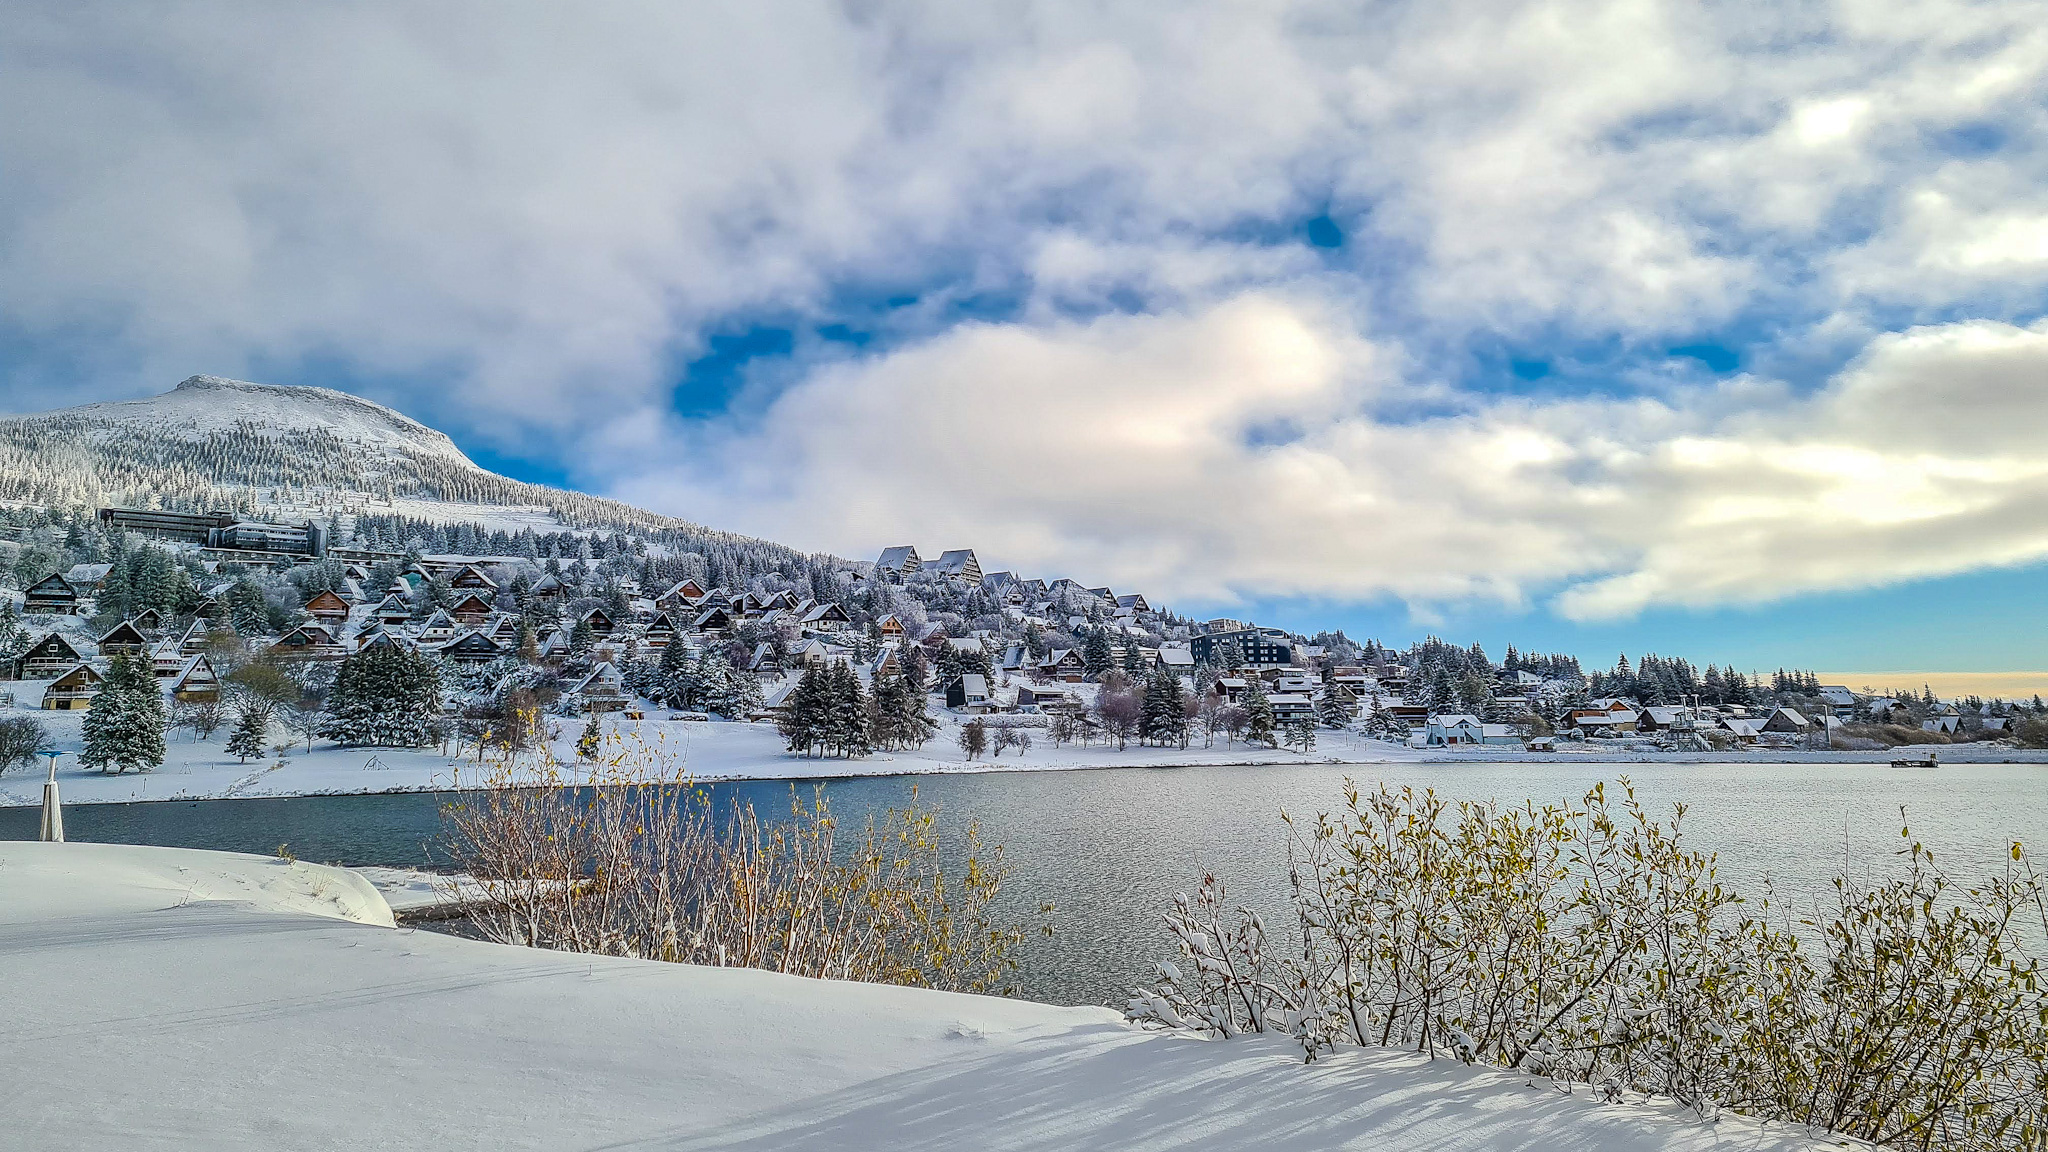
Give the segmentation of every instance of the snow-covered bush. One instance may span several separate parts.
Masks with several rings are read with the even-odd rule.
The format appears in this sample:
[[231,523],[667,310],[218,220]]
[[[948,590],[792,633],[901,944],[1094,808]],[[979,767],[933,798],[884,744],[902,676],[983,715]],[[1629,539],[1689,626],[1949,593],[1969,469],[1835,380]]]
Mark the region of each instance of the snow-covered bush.
[[2038,952],[2048,932],[2048,891],[2018,844],[2003,874],[1967,890],[1950,881],[1908,833],[1903,877],[1871,886],[1838,881],[1835,907],[1794,927],[1764,904],[1750,907],[1717,879],[1715,858],[1684,846],[1681,807],[1668,826],[1649,817],[1624,786],[1624,799],[1612,807],[1600,787],[1575,806],[1448,804],[1430,793],[1348,790],[1343,813],[1291,826],[1290,872],[1298,949],[1277,960],[1258,917],[1244,908],[1226,923],[1220,883],[1206,877],[1196,898],[1180,897],[1165,918],[1181,954],[1153,987],[1134,991],[1126,1013],[1138,1023],[1224,1035],[1281,1031],[1297,1037],[1311,1060],[1333,1042],[1396,1045],[1593,1085],[1612,1098],[1625,1090],[1670,1095],[1708,1114],[1719,1108],[1819,1126],[1901,1149],[2041,1148],[2048,1134],[2048,1006]]

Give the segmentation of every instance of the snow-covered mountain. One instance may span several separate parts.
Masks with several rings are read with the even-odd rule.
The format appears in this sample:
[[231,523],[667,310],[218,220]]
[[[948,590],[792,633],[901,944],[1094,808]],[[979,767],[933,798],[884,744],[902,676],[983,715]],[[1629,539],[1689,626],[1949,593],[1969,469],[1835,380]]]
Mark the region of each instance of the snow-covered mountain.
[[379,404],[330,389],[262,384],[196,375],[158,396],[0,419],[0,500],[48,505],[132,504],[302,510],[383,507],[432,518],[470,517],[477,506],[531,509],[568,525],[619,524],[660,528],[682,523],[612,501],[516,481],[476,466],[445,434]]

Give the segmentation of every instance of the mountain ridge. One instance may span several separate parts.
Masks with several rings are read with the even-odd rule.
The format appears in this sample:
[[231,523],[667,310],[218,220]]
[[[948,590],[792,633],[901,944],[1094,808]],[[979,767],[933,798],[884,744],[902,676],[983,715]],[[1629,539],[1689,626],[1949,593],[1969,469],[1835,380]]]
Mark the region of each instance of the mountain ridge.
[[0,417],[0,500],[51,506],[136,505],[198,509],[222,507],[254,512],[281,503],[279,491],[321,492],[344,504],[357,497],[390,505],[400,501],[544,509],[566,527],[701,528],[693,523],[598,496],[511,479],[477,465],[443,432],[383,405],[343,391],[309,386],[265,384],[200,373],[155,396]]

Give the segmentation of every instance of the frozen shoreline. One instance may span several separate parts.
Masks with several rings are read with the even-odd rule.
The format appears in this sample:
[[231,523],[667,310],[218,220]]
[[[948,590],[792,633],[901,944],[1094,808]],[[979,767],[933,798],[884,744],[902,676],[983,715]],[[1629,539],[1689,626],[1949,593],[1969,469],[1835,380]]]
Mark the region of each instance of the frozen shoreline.
[[941,1149],[1264,1147],[1283,1131],[1289,1148],[1462,1149],[1597,1148],[1614,1152],[1802,1152],[1860,1144],[1729,1115],[1709,1123],[1661,1099],[1605,1104],[1547,1081],[1384,1049],[1345,1048],[1305,1065],[1292,1041],[1272,1036],[1210,1042],[1131,1029],[1114,1011],[496,945],[393,925],[387,903],[354,871],[253,856],[134,846],[8,843],[0,852],[0,981],[16,995],[0,1030],[0,1066],[22,1090],[5,1132],[24,1147],[385,1148],[482,1149],[571,1147]]
[[[1548,754],[1484,749],[1456,753],[1408,748],[1341,732],[1319,732],[1317,748],[1306,756],[1287,750],[1232,746],[1177,748],[1052,747],[1042,740],[1029,754],[968,762],[954,749],[949,729],[921,750],[879,753],[860,760],[800,757],[785,752],[773,727],[761,724],[694,723],[651,720],[622,723],[625,733],[656,755],[680,757],[693,779],[705,782],[817,779],[1007,772],[1093,771],[1130,768],[1237,767],[1252,769],[1275,765],[1371,766],[1377,764],[1526,764],[1535,770],[1547,765],[1773,763],[1800,764],[1881,764],[1916,750],[1862,751],[1632,752],[1604,741]],[[71,755],[60,761],[59,783],[67,806],[157,801],[459,791],[474,787],[485,773],[473,760],[450,758],[430,750],[346,749],[318,743],[309,755],[300,747],[244,764],[221,752],[219,736],[205,744],[174,737],[165,766],[151,772],[109,776],[81,770]],[[1944,764],[2023,763],[2048,765],[2048,751],[1963,744],[1936,747]],[[40,772],[17,772],[0,779],[0,808],[40,805]],[[556,743],[556,754],[571,776],[576,772],[571,734]],[[78,744],[74,731],[59,734],[59,745],[74,754]]]

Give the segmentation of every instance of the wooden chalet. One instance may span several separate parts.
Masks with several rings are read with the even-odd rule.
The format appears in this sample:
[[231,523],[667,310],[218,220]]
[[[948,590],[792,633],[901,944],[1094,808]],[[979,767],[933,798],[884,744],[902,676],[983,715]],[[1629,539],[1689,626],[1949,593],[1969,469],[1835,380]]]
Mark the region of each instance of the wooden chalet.
[[218,703],[221,697],[221,683],[209,659],[203,655],[188,658],[171,682],[170,689],[173,700],[183,704]]
[[438,651],[442,657],[456,662],[475,664],[486,663],[508,654],[504,647],[483,632],[472,630],[464,633],[440,647]]
[[373,617],[389,627],[402,624],[412,618],[412,606],[407,598],[394,594],[386,597],[373,611]]
[[589,712],[603,712],[623,710],[631,703],[630,698],[624,689],[621,676],[612,663],[602,662],[569,689],[570,694],[580,695]]
[[189,658],[181,649],[180,643],[174,639],[167,639],[157,643],[152,650],[150,660],[152,675],[161,680],[169,679],[178,675]]
[[1071,649],[1054,649],[1038,664],[1038,673],[1046,678],[1071,683],[1080,683],[1085,677],[1085,664],[1078,651]]
[[807,630],[832,633],[839,632],[851,624],[850,618],[842,606],[835,602],[828,602],[811,607],[799,620],[800,627]]
[[601,607],[592,607],[580,617],[580,622],[588,625],[593,637],[609,637],[616,627],[616,622],[610,613]]
[[307,600],[304,611],[315,620],[329,627],[337,627],[347,620],[351,606],[342,596],[331,590],[323,590]]
[[149,649],[149,640],[131,621],[124,620],[98,639],[97,644],[101,655],[110,657],[118,655],[141,656]]
[[675,612],[694,608],[707,598],[707,592],[694,579],[686,579],[677,583],[656,597],[654,601],[657,609],[666,612]]
[[[185,633],[178,643],[178,650],[181,655],[188,656],[205,652],[209,646],[209,631],[203,621],[195,620]],[[232,635],[231,627],[223,630]]]
[[552,604],[561,599],[565,593],[565,587],[560,578],[552,573],[545,573],[529,588],[529,596],[536,602],[543,604]]
[[417,638],[424,643],[437,645],[453,638],[458,630],[458,625],[446,610],[436,610],[422,625]]
[[898,616],[892,613],[881,617],[875,622],[875,626],[880,636],[884,641],[895,640],[901,640],[905,634],[904,626]]
[[102,675],[87,664],[80,663],[58,676],[45,690],[40,706],[43,710],[81,710],[89,708],[92,700],[98,693],[103,680]]
[[494,611],[491,603],[482,596],[475,593],[471,593],[461,596],[447,611],[458,623],[474,627],[483,625],[488,622]]
[[656,614],[642,631],[642,643],[648,648],[654,650],[664,649],[677,637],[678,629],[666,611]]
[[496,593],[498,585],[476,565],[465,565],[450,577],[449,584],[452,589],[459,591],[472,591],[488,593]]
[[147,608],[132,618],[132,622],[140,630],[153,638],[162,632],[165,626],[165,619],[162,612],[155,608]]
[[701,633],[725,633],[733,627],[733,615],[724,607],[715,605],[701,611],[691,623],[692,630]]
[[52,632],[32,645],[16,662],[21,678],[34,680],[54,677],[83,662],[83,657],[73,645],[61,635]]
[[345,655],[344,647],[324,625],[306,624],[288,631],[269,647],[269,651],[283,658],[316,659],[335,659]]
[[78,590],[61,575],[53,573],[24,590],[24,611],[29,614],[76,614],[80,611]]

